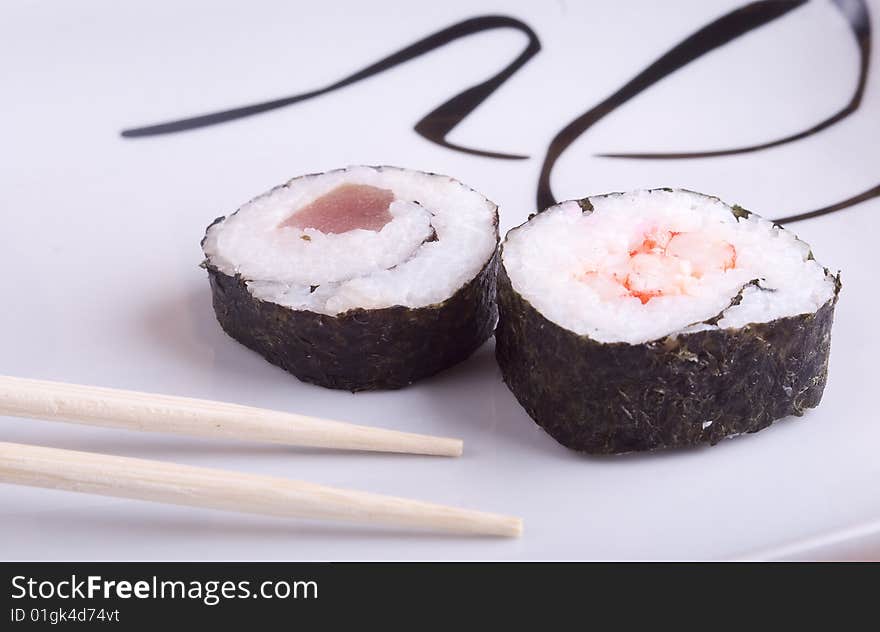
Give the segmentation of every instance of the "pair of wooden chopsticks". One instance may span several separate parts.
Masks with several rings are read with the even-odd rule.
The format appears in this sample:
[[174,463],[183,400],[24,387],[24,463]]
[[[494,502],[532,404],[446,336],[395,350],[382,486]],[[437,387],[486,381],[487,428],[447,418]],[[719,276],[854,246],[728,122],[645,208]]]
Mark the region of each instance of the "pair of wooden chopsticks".
[[[250,513],[318,519],[330,519],[485,535],[518,536],[523,524],[518,518],[351,490],[323,486],[300,481],[163,462],[0,442],[0,482]],[[304,446],[448,456],[460,456],[462,440],[387,430],[214,401],[0,376],[0,415],[63,421],[88,425],[204,437],[232,438]]]

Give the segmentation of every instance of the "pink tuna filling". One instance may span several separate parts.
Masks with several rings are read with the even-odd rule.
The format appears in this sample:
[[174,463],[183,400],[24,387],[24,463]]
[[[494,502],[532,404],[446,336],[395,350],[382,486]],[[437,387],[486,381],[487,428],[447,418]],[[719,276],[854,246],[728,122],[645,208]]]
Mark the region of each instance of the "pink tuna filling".
[[290,227],[302,229],[309,228],[325,233],[341,234],[356,229],[379,231],[393,219],[389,207],[395,196],[392,191],[362,184],[342,184],[299,210],[282,222],[279,227]]

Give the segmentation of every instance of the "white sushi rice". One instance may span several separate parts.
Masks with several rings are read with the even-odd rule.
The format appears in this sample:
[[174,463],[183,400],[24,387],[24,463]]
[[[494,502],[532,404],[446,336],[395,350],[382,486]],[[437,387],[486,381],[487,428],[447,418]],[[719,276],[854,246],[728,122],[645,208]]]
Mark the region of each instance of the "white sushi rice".
[[[503,247],[502,261],[514,289],[550,321],[569,330],[604,343],[614,342],[641,343],[671,335],[704,329],[733,328],[816,311],[834,294],[834,283],[816,261],[808,258],[810,248],[793,234],[755,215],[737,220],[730,207],[717,199],[686,191],[646,190],[589,198],[594,210],[585,213],[576,201],[563,202],[535,216],[531,221],[509,232]],[[735,264],[731,269],[713,271],[692,282],[685,294],[656,296],[645,302],[631,295],[612,296],[583,281],[584,271],[612,269],[628,259],[632,248],[643,239],[647,227],[657,227],[681,233],[696,233],[707,240],[722,240],[735,247]],[[730,307],[732,299],[745,287],[740,304]],[[699,324],[724,312],[716,325]],[[760,287],[746,284],[757,279]]]
[[[479,273],[497,246],[496,206],[480,194],[450,177],[396,168],[360,166],[297,178],[258,197],[209,229],[202,247],[209,263],[228,275],[242,275],[254,297],[295,309],[335,315],[354,308],[377,309],[398,305],[416,308],[443,302]],[[337,234],[280,225],[298,211],[341,185],[362,184],[393,191],[395,199],[388,208],[393,219],[378,231],[356,229]]]

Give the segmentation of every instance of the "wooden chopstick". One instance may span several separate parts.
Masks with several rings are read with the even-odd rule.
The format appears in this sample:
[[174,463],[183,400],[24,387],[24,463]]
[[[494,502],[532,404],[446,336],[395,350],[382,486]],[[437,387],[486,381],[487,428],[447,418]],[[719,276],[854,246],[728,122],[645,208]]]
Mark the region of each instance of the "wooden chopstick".
[[247,440],[315,447],[450,456],[461,456],[463,444],[461,440],[389,430],[222,402],[4,376],[0,376],[0,415],[52,420],[105,427],[196,436]]
[[0,482],[173,504],[276,516],[372,523],[459,533],[514,537],[522,533],[522,521],[518,518],[363,492],[330,487],[282,478],[189,466],[165,462],[0,442]]

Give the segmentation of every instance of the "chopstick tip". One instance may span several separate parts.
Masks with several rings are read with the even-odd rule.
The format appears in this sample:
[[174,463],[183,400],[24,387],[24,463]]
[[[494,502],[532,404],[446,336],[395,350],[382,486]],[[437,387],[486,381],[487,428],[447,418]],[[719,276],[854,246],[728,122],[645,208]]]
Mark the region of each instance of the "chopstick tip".
[[523,532],[523,519],[518,517],[503,515],[493,514],[489,523],[485,524],[483,532],[485,535],[508,538],[518,538],[522,536]]
[[455,438],[439,437],[429,437],[430,441],[426,444],[424,442],[418,452],[413,451],[411,452],[436,456],[455,457],[460,457],[463,452],[463,440]]
[[524,526],[523,519],[518,517],[511,517],[510,520],[510,531],[507,535],[510,537],[518,538],[522,536]]
[[456,457],[460,457],[463,453],[463,440],[459,439],[449,439],[449,452],[448,456]]

